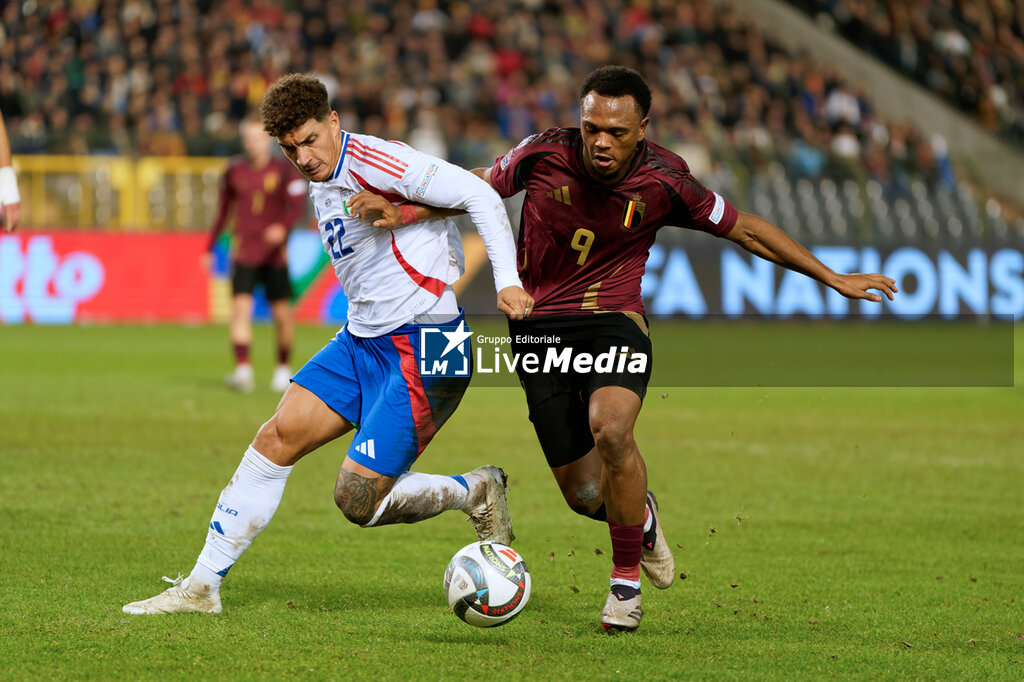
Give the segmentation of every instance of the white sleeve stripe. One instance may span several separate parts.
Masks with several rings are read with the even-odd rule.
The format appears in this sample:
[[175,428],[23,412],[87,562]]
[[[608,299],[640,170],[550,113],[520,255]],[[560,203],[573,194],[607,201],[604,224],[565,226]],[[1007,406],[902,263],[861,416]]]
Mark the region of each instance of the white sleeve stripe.
[[724,200],[720,195],[715,192],[713,192],[715,199],[714,205],[709,217],[710,222],[716,225],[718,225],[723,217],[725,208]]

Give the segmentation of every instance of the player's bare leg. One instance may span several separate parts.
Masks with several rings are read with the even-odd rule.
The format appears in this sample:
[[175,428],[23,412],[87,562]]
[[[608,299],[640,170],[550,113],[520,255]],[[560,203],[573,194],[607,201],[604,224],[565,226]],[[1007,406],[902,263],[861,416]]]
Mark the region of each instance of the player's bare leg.
[[221,493],[209,525],[206,542],[190,575],[173,581],[172,587],[152,598],[126,605],[122,610],[132,614],[154,614],[188,612],[220,613],[221,609],[219,590],[222,579],[258,535],[270,522],[279,504],[293,465],[304,455],[351,430],[353,426],[305,388],[292,383],[282,398],[274,415],[260,429],[231,480]]
[[[576,513],[600,521],[607,521],[607,513],[601,488],[604,467],[596,447],[583,457],[566,465],[551,468],[552,472],[567,504]],[[659,515],[658,504],[653,492],[648,490],[644,521],[644,533],[641,560],[641,567],[651,584],[660,589],[670,587],[675,577],[674,558],[665,538]]]
[[274,414],[259,430],[252,445],[268,460],[279,466],[292,466],[304,456],[323,445],[349,432],[355,427],[329,407],[316,395],[299,384],[292,383],[279,402]]
[[435,475],[416,472],[406,472],[397,477],[383,476],[347,457],[341,466],[335,490],[335,502],[349,520],[363,527],[372,527],[399,523],[415,523],[435,516],[447,510],[460,510],[466,512],[473,523],[479,539],[496,541],[507,545],[513,540],[512,525],[506,502],[506,475],[499,467],[485,466],[460,476]]
[[[597,453],[602,465],[601,491],[609,524],[613,553],[613,568],[611,576],[611,590],[601,617],[602,626],[608,629],[632,630],[638,627],[642,613],[639,576],[644,557],[645,530],[653,530],[657,521],[657,505],[647,491],[647,476],[646,467],[633,436],[634,427],[641,405],[640,398],[631,390],[614,385],[597,389],[590,398],[589,417]],[[651,582],[660,587],[668,586],[661,574],[666,568],[670,577],[674,572],[674,563],[669,567],[659,564]],[[671,563],[671,553],[662,533],[660,546],[654,545]],[[651,578],[650,565],[643,567]]]
[[589,404],[589,420],[597,451],[603,466],[601,489],[608,519],[612,548],[611,588],[599,621],[604,629],[634,630],[639,626],[641,617],[640,568],[646,487],[646,468],[633,437],[633,427],[640,408],[640,399],[633,391],[613,386],[600,388],[592,394]]
[[229,326],[229,332],[232,343],[250,345],[252,340],[252,317],[254,302],[252,294],[240,293],[232,296],[231,315]]
[[243,392],[250,392],[254,389],[253,369],[249,358],[252,340],[252,328],[253,298],[251,294],[239,293],[232,296],[231,309],[231,315],[229,323],[229,334],[235,356],[235,370],[224,379],[229,388]]
[[270,385],[272,390],[283,392],[290,382],[291,370],[289,364],[289,358],[294,336],[294,321],[290,302],[286,298],[269,303],[275,330],[275,335],[277,354],[277,363]]
[[586,455],[571,463],[550,469],[568,506],[578,514],[602,521],[608,520],[601,488],[604,468],[596,447],[590,450]]

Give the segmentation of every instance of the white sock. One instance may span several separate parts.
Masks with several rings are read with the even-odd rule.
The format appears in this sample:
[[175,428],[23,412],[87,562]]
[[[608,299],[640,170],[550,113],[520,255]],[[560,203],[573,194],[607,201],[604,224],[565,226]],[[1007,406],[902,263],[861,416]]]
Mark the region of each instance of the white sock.
[[209,584],[212,592],[217,592],[223,577],[270,521],[280,503],[287,479],[293,467],[281,467],[269,461],[250,445],[229,484],[222,492],[212,516],[205,545],[190,576],[190,580],[203,584]]
[[433,517],[446,510],[461,509],[468,499],[468,486],[461,476],[450,476],[408,472],[398,477],[390,492],[381,502],[374,516],[364,527],[380,526],[398,523],[413,523]]

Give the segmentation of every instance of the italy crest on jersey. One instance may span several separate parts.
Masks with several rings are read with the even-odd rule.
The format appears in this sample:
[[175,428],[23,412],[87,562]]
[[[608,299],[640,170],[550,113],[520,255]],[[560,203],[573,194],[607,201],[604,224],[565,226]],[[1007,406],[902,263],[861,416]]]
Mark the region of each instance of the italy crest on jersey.
[[628,231],[639,225],[642,220],[646,206],[646,203],[638,200],[641,198],[639,194],[635,194],[633,200],[628,201],[625,205],[622,220],[622,228]]

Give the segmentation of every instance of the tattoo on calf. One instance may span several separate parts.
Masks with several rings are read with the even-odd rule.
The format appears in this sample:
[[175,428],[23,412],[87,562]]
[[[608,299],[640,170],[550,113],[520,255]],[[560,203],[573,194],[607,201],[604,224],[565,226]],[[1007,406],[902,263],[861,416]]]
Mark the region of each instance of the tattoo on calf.
[[378,502],[384,498],[390,490],[387,480],[383,477],[368,478],[352,472],[341,470],[336,484],[334,495],[336,503],[348,520],[361,526],[366,524],[373,518]]

